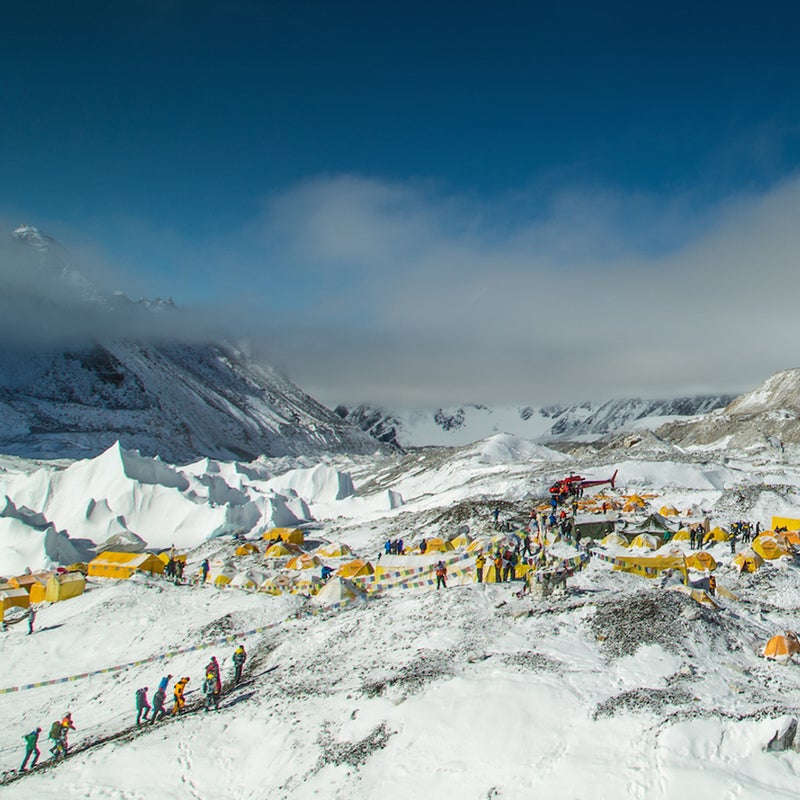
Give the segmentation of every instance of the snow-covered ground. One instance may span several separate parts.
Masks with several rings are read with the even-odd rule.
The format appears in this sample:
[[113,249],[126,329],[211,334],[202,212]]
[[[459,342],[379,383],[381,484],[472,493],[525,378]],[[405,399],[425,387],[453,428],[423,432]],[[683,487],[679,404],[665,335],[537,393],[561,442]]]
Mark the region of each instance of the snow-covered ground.
[[[81,597],[41,608],[33,637],[21,623],[0,636],[1,690],[143,660],[140,665],[1,695],[0,766],[14,770],[23,756],[22,735],[41,725],[43,743],[51,722],[71,710],[77,729],[70,739],[77,751],[65,762],[0,787],[0,797],[107,798],[583,798],[786,797],[796,795],[800,753],[763,750],[782,719],[800,704],[800,671],[760,658],[760,648],[773,634],[800,627],[800,570],[789,558],[769,563],[752,575],[731,569],[730,546],[720,542],[709,549],[720,564],[716,580],[738,599],[720,599],[717,611],[596,558],[569,580],[566,595],[542,599],[515,596],[520,584],[453,585],[446,590],[399,585],[337,609],[322,608],[299,594],[272,595],[211,586],[174,586],[162,578],[139,575],[126,582],[93,579]],[[94,460],[57,465],[3,461],[2,491],[40,527],[15,519],[14,547],[0,528],[0,574],[51,565],[37,513],[64,537],[98,543],[123,530],[156,547],[189,549],[189,574],[206,557],[264,570],[263,557],[232,558],[234,530],[256,541],[264,527],[300,524],[309,540],[341,542],[373,561],[387,538],[403,537],[406,543],[468,529],[473,536],[491,535],[493,508],[516,527],[554,480],[573,471],[600,480],[619,470],[615,495],[639,493],[655,512],[664,504],[693,509],[721,526],[745,518],[768,529],[772,515],[800,518],[800,464],[791,451],[773,457],[686,452],[667,459],[662,452],[626,451],[577,459],[502,433],[464,449],[416,451],[408,456],[330,460],[321,464],[260,461],[245,466],[207,461],[177,467],[114,448]],[[244,683],[226,692],[219,712],[199,711],[133,731],[135,689],[155,686],[163,674],[191,676],[189,702],[198,700],[203,666],[215,653],[229,687],[234,647],[241,639],[249,653]],[[576,551],[562,542],[553,551],[565,559]]]

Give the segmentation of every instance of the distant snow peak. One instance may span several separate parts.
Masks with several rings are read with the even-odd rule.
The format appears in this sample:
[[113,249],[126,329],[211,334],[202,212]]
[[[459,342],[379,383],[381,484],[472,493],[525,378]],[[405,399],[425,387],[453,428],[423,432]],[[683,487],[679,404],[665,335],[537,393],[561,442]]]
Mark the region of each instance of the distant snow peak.
[[434,414],[434,420],[444,431],[457,430],[464,426],[466,415],[464,409],[460,408],[450,414],[439,408]]
[[22,224],[15,229],[12,234],[15,238],[42,252],[47,252],[55,241],[52,238],[41,233],[36,227],[26,224]]
[[464,446],[502,432],[535,441],[544,442],[561,440],[590,441],[634,427],[651,429],[672,419],[706,413],[731,401],[730,396],[700,396],[662,401],[631,399],[592,403],[588,401],[564,406],[549,406],[538,409],[531,406],[488,406],[481,404],[464,405],[454,408],[441,408],[431,411],[410,411],[375,409],[363,404],[350,412],[341,407],[336,411],[339,415],[375,435],[379,432],[404,448],[430,446]]

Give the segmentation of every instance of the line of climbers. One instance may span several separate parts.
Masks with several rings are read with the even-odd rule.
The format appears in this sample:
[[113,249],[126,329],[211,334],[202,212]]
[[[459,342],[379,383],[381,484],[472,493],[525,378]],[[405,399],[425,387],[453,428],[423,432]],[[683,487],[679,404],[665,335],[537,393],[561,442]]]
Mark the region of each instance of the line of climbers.
[[[148,686],[140,688],[135,691],[136,725],[147,722],[151,725],[167,716],[165,705],[168,687],[173,675],[169,674],[161,679],[150,706],[147,696]],[[206,666],[202,689],[205,700],[205,711],[218,710],[222,691],[222,685],[219,662],[214,655]],[[61,758],[66,758],[69,753],[68,732],[75,729],[70,711],[63,718],[52,723],[48,736],[52,743],[50,752],[54,762]],[[35,767],[41,754],[37,744],[42,728],[38,727],[22,737],[25,742],[25,755],[19,771],[24,772]],[[170,714],[175,715],[182,713],[186,705],[185,694],[190,678],[185,676],[177,680],[173,687],[173,703]],[[238,685],[242,678],[242,672],[247,655],[244,647],[240,642],[232,656],[234,668],[233,686]]]

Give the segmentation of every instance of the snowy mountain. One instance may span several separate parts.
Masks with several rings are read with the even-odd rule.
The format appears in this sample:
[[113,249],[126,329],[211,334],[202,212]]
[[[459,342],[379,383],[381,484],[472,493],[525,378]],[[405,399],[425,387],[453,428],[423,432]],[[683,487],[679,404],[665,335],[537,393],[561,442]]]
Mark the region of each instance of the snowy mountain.
[[726,406],[704,417],[692,420],[676,421],[666,424],[657,431],[658,435],[674,443],[685,447],[698,446],[709,448],[737,447],[753,449],[766,448],[780,448],[781,443],[800,444],[800,369],[789,369],[771,376],[760,387],[735,399]]
[[703,415],[732,401],[731,396],[698,396],[661,401],[635,399],[534,408],[529,406],[519,407],[490,407],[483,405],[466,405],[453,408],[419,411],[389,410],[360,405],[350,410],[340,405],[336,411],[342,418],[354,423],[381,441],[398,445],[403,448],[419,446],[460,446],[480,440],[499,432],[504,432],[538,441],[589,440],[638,427],[653,428],[675,419]]
[[317,402],[267,366],[255,364],[238,348],[227,342],[167,343],[163,340],[114,336],[117,331],[143,331],[176,311],[172,300],[131,300],[121,293],[104,294],[70,266],[63,249],[31,226],[21,226],[4,245],[3,254],[11,261],[18,257],[20,266],[9,269],[6,264],[0,277],[6,330],[0,362],[0,452],[39,457],[81,457],[98,454],[119,439],[123,446],[182,463],[203,456],[249,460],[263,454],[272,456],[314,454],[326,452],[373,453],[382,445]]

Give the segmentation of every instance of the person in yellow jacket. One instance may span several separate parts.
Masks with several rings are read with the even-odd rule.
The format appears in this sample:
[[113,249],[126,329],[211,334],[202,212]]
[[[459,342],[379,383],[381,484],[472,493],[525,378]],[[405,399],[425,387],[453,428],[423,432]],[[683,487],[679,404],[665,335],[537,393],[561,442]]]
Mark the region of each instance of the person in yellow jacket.
[[477,555],[475,562],[477,583],[483,583],[483,571],[485,564],[486,559],[482,552]]
[[64,756],[68,755],[69,748],[68,739],[68,734],[70,730],[76,730],[72,719],[71,712],[67,712],[61,722],[61,739],[63,746],[63,752]]
[[181,712],[185,706],[185,701],[184,694],[186,686],[191,679],[188,677],[183,677],[177,681],[174,686],[174,705],[172,710],[172,714],[177,714]]
[[502,583],[502,572],[503,560],[499,550],[498,550],[495,557],[493,562],[495,569],[495,579],[497,583]]

